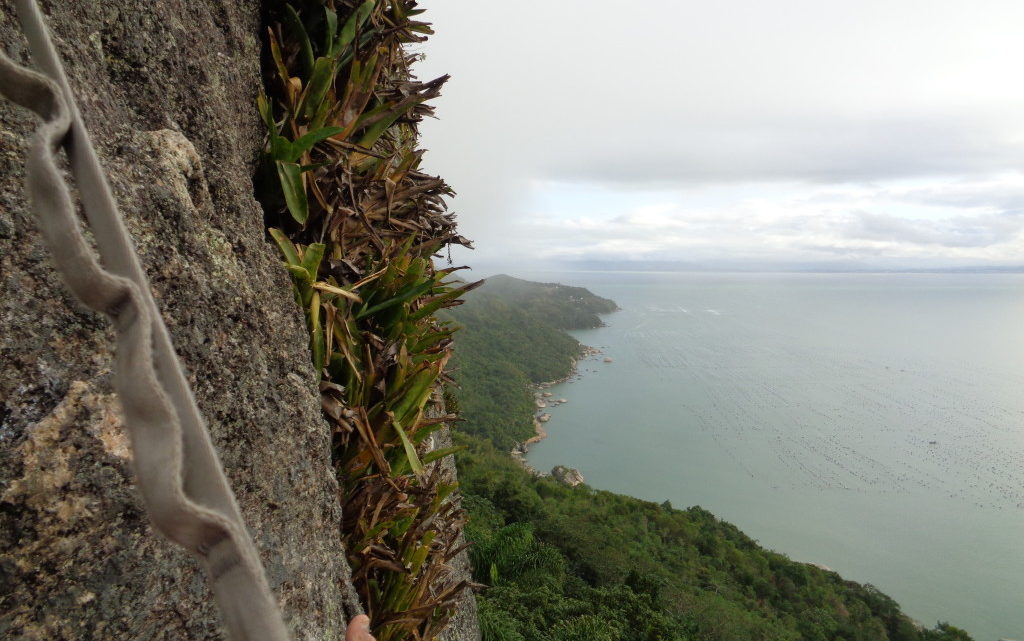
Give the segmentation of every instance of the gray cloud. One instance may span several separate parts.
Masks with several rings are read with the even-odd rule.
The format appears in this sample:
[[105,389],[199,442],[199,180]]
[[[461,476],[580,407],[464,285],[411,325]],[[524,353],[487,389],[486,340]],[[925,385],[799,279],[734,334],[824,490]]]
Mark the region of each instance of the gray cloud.
[[680,126],[660,137],[651,133],[637,137],[644,142],[628,147],[611,148],[585,140],[572,149],[546,155],[539,165],[545,175],[555,179],[639,187],[663,186],[677,184],[802,180],[815,183],[858,182],[909,177],[978,175],[1007,169],[1024,157],[1024,146],[1002,139],[999,131],[985,123],[966,122],[953,117],[911,120],[904,119],[791,123],[781,122],[755,127],[714,130]]
[[844,232],[845,237],[921,245],[935,245],[952,248],[972,248],[987,247],[1005,242],[1007,238],[1017,234],[1024,228],[1024,216],[1009,214],[970,216],[961,216],[941,221],[931,221],[900,218],[889,215],[864,212],[856,212]]
[[954,184],[911,190],[901,196],[904,201],[960,208],[989,208],[1000,211],[1016,213],[1024,210],[1024,185],[1008,186],[982,182],[983,183]]
[[[597,254],[779,256],[821,253],[944,259],[1009,260],[1019,248],[1020,224],[1012,214],[1024,210],[1024,180],[998,178],[1014,171],[1024,157],[1024,87],[1016,81],[1018,60],[1024,59],[1023,4],[1017,0],[987,0],[984,12],[957,0],[861,0],[857,2],[727,0],[703,3],[651,0],[637,11],[610,0],[524,0],[505,13],[477,0],[450,0],[432,5],[426,15],[438,29],[419,68],[422,76],[454,75],[436,109],[441,120],[424,123],[425,169],[443,174],[460,194],[453,203],[466,235],[476,239],[480,257],[528,250],[537,256]],[[628,205],[603,217],[563,202],[567,184],[617,197],[629,193],[642,203],[667,190],[674,213],[652,227]],[[716,193],[714,204],[700,204],[703,190]],[[589,214],[589,228],[570,221]]]

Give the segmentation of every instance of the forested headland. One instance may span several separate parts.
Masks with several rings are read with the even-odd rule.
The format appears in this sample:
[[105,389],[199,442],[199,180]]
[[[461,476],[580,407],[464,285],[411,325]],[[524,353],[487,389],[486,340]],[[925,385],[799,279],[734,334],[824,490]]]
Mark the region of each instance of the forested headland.
[[583,486],[573,487],[529,473],[509,456],[510,448],[534,434],[534,398],[529,386],[567,376],[583,347],[563,330],[601,326],[600,314],[615,311],[615,304],[580,288],[529,282],[499,275],[468,296],[465,304],[447,313],[461,328],[455,354],[455,381],[446,394],[465,419],[454,437],[465,449],[457,455],[460,482],[470,519],[465,533],[472,544],[473,579],[486,586],[477,597],[484,641],[749,640],[963,641],[971,638],[966,632],[942,622],[927,630],[907,617],[895,601],[872,586],[845,580],[840,576],[760,547],[755,540],[698,506],[681,509]]

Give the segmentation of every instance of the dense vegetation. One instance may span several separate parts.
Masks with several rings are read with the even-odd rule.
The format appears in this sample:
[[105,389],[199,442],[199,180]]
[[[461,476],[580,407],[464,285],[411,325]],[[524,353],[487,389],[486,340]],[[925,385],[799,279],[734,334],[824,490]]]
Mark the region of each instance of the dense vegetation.
[[598,315],[616,310],[614,302],[593,295],[585,289],[554,284],[531,283],[506,276],[495,276],[448,315],[461,326],[455,350],[454,366],[461,389],[456,394],[465,432],[487,438],[498,447],[505,450],[533,435],[533,397],[528,388],[529,384],[557,379],[568,374],[571,362],[581,352],[579,343],[564,332],[565,328],[599,327],[603,323]]
[[452,495],[456,485],[447,467],[428,464],[447,453],[429,450],[430,435],[453,417],[444,416],[435,393],[445,379],[453,328],[433,316],[475,285],[445,280],[458,268],[436,269],[433,258],[444,245],[468,243],[459,235],[443,198],[453,192],[441,178],[420,172],[417,123],[433,110],[427,102],[438,95],[446,77],[419,83],[410,70],[416,55],[405,49],[432,32],[415,0],[294,0],[290,3],[267,3],[266,91],[256,103],[268,131],[256,187],[270,230],[295,284],[295,300],[305,313],[312,361],[318,375],[323,415],[332,436],[332,461],[341,489],[343,519],[340,532],[352,571],[352,581],[381,641],[433,638],[443,629],[468,583],[447,564],[461,546],[462,514]]
[[484,641],[743,640],[851,640],[950,641],[971,639],[964,631],[941,623],[933,630],[921,629],[902,613],[894,601],[871,586],[843,580],[838,574],[797,562],[762,548],[740,531],[697,506],[681,510],[583,486],[572,488],[526,473],[508,455],[508,442],[532,433],[532,397],[525,385],[566,375],[579,346],[558,329],[598,324],[594,311],[611,311],[615,305],[578,290],[570,297],[557,295],[554,287],[498,277],[470,296],[467,304],[450,312],[465,328],[457,341],[456,358],[461,368],[454,376],[463,386],[453,394],[468,422],[457,438],[467,449],[457,457],[465,506],[471,517],[465,533],[472,543],[473,578],[489,587],[477,597]]

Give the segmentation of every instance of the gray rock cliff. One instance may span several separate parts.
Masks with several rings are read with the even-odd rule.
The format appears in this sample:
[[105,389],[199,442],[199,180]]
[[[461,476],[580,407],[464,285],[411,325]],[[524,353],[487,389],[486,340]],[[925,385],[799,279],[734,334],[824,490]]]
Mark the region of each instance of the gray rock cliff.
[[[438,637],[438,641],[480,641],[481,637],[475,596],[472,590],[465,590],[458,604],[456,612],[442,634]],[[451,560],[453,569],[460,578],[472,580],[472,569],[468,551],[464,551]],[[449,428],[445,426],[432,437],[431,449],[444,449],[452,447],[453,443]],[[457,474],[453,456],[447,456],[436,463],[442,467],[450,477],[455,478]]]
[[[339,542],[337,490],[301,313],[294,305],[288,278],[264,235],[262,213],[254,198],[251,178],[264,133],[253,106],[260,86],[260,3],[253,0],[108,0],[85,2],[42,2],[88,127],[95,142],[216,445],[295,639],[343,639],[346,619],[355,612],[345,556]],[[80,310],[56,278],[27,208],[23,193],[23,156],[35,122],[27,113],[0,99],[0,637],[7,639],[221,639],[218,619],[204,580],[190,557],[151,532],[132,482],[129,452],[110,385],[111,333],[103,317]],[[0,44],[18,63],[30,62],[10,0],[0,0]],[[478,638],[474,617],[454,639]]]

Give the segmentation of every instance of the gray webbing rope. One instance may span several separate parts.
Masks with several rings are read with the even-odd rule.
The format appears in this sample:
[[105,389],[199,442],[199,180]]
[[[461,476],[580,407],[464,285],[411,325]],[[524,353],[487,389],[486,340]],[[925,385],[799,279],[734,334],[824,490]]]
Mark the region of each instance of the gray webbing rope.
[[[34,0],[15,0],[19,16],[35,62],[46,75],[18,66],[0,52],[0,93],[43,118],[25,162],[30,205],[63,280],[80,302],[109,316],[117,332],[114,386],[121,402],[133,452],[138,484],[153,526],[171,540],[195,554],[207,572],[230,637],[236,641],[286,641],[287,633],[259,560],[183,372],[137,256],[85,128],[41,14]],[[54,159],[61,146],[66,150],[82,204],[103,263],[102,267],[82,234],[70,195]]]

